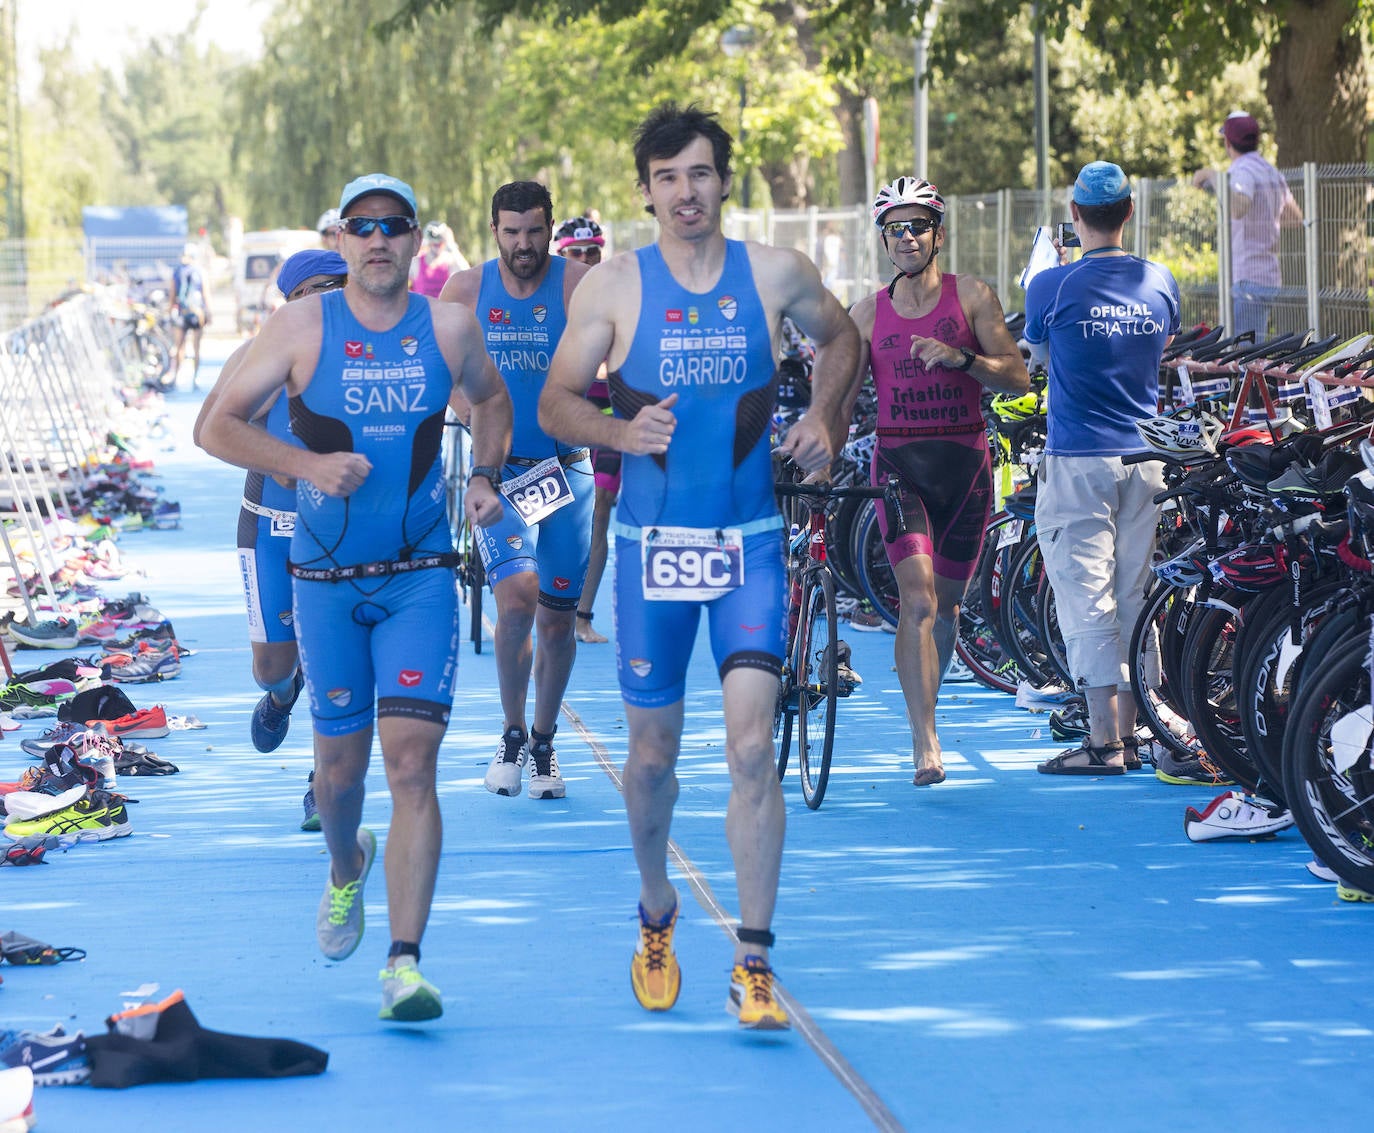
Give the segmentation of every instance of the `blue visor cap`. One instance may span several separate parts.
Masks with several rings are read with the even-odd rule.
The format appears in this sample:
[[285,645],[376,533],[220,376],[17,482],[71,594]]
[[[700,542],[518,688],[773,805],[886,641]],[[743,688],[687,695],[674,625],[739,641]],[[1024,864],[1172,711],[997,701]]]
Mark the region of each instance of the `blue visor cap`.
[[1110,205],[1132,197],[1130,183],[1120,167],[1112,163],[1101,161],[1095,161],[1083,167],[1074,183],[1072,200],[1079,205],[1093,206]]
[[392,196],[405,206],[408,214],[413,218],[417,215],[415,196],[410,186],[404,182],[385,174],[375,173],[359,177],[347,184],[340,195],[339,213],[346,216],[352,203],[369,194],[384,194]]

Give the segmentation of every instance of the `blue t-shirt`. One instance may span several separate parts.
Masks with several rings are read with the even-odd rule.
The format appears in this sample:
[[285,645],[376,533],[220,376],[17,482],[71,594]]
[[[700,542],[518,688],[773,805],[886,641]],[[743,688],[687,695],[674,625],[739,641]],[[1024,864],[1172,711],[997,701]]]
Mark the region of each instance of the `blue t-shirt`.
[[547,435],[538,425],[538,402],[547,378],[551,358],[565,328],[564,281],[567,260],[553,255],[542,283],[530,297],[519,299],[510,296],[501,278],[497,259],[484,263],[476,310],[484,335],[486,348],[506,384],[512,402],[513,420],[511,455],[537,460],[571,450]]
[[1136,421],[1156,415],[1160,359],[1167,341],[1179,331],[1180,298],[1177,284],[1167,268],[1134,256],[1087,256],[1069,265],[1045,271],[1034,277],[1027,289],[1025,339],[1032,344],[1048,343],[1049,369],[1047,454],[1062,456],[1117,456],[1146,450],[1134,426]]
[[354,318],[342,290],[322,294],[322,345],[313,378],[301,395],[290,400],[290,428],[301,443],[314,452],[359,452],[369,457],[373,467],[360,489],[347,498],[328,497],[306,479],[297,483],[297,519],[291,550],[292,563],[314,568],[397,560],[407,554],[452,550],[440,456],[446,406],[452,390],[452,376],[434,337],[429,298],[412,293],[406,313],[394,327],[380,332],[367,329]]
[[650,456],[624,454],[617,519],[628,526],[670,525],[696,527],[731,526],[776,515],[769,437],[776,385],[772,343],[766,315],[755,285],[745,244],[728,240],[725,266],[716,285],[706,293],[690,292],[673,278],[656,243],[637,250],[641,283],[640,313],[627,358],[608,382],[615,415],[632,419],[641,407],[677,393],[681,396],[672,409],[678,421],[667,454]]

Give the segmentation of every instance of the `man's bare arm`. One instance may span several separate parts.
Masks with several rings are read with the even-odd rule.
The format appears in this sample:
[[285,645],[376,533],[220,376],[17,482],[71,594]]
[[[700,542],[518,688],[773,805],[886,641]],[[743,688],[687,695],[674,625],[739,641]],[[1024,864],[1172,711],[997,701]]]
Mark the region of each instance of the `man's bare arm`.
[[[995,392],[1018,395],[1030,391],[1030,379],[1020,350],[1007,328],[1002,307],[995,293],[983,280],[970,276],[959,276],[959,296],[969,323],[979,345],[978,353],[967,373],[985,387]],[[957,360],[962,362],[962,353]]]

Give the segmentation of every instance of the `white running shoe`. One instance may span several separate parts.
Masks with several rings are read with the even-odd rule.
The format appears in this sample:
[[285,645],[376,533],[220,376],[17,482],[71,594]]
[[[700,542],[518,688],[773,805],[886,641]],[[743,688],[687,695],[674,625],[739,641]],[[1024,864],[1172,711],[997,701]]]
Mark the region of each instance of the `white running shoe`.
[[489,792],[509,797],[520,795],[523,769],[529,758],[529,742],[522,728],[510,727],[502,736],[484,778],[484,785]]
[[439,990],[422,976],[412,959],[406,957],[391,968],[383,968],[378,975],[382,985],[382,1002],[379,1019],[401,1022],[420,1022],[441,1017],[443,1009]]
[[1199,842],[1229,838],[1268,838],[1293,825],[1294,820],[1288,811],[1277,807],[1266,807],[1259,799],[1233,791],[1218,795],[1201,813],[1192,807],[1186,808],[1184,826],[1187,837],[1194,842]]
[[528,745],[528,751],[532,766],[528,792],[530,798],[543,799],[557,799],[564,798],[566,794],[566,786],[561,774],[556,754],[551,741],[539,741],[535,740]]
[[1335,883],[1340,880],[1337,873],[1319,859],[1314,857],[1306,865],[1307,871],[1320,881]]
[[363,866],[359,877],[341,887],[334,886],[331,873],[317,913],[317,940],[323,955],[332,960],[341,960],[352,954],[360,944],[364,929],[364,911],[363,888],[374,859],[377,845],[375,836],[368,828],[359,828],[356,841],[363,853]]

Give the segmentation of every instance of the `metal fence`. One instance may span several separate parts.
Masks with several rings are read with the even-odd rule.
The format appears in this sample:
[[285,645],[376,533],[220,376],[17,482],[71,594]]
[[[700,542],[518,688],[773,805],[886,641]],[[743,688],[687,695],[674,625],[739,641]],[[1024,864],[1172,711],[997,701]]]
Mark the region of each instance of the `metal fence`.
[[[1282,281],[1271,310],[1273,333],[1308,329],[1347,337],[1374,330],[1370,287],[1374,272],[1374,166],[1308,166],[1283,172],[1305,217],[1302,226],[1282,229],[1279,253]],[[1184,324],[1231,325],[1229,196],[1222,176],[1215,196],[1182,181],[1156,179],[1135,180],[1136,214],[1124,237],[1127,250],[1168,265],[1180,285]],[[1024,310],[1024,294],[1016,282],[1029,256],[1036,226],[1070,219],[1068,188],[1048,193],[1013,189],[947,198],[945,261],[947,270],[976,274],[993,286],[1007,311]],[[798,248],[818,263],[829,286],[846,305],[888,283],[892,273],[864,206],[840,210],[770,211],[733,209],[723,217],[727,235]],[[635,247],[655,239],[655,221],[646,218],[608,224],[612,251]]]

